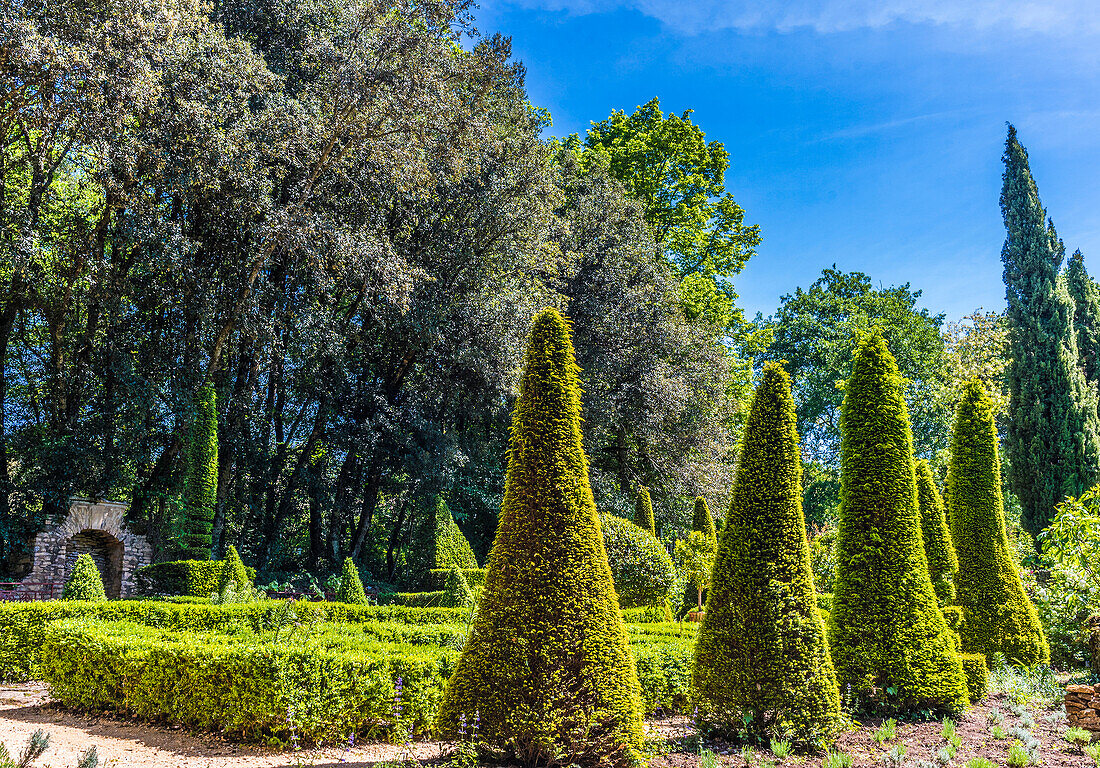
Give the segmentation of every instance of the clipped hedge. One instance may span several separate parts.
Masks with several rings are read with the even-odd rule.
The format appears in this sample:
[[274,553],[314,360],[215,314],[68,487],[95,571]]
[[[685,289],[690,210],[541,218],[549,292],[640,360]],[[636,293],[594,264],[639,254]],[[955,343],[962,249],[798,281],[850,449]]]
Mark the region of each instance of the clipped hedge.
[[[223,561],[197,560],[181,560],[177,561],[157,563],[140,568],[135,574],[137,587],[140,593],[146,595],[176,595],[208,598],[217,591],[223,570]],[[255,568],[244,566],[250,584],[254,581],[256,573]]]
[[412,592],[380,593],[377,598],[379,605],[395,605],[413,607],[439,607],[444,605],[446,593],[443,589],[429,592]]
[[972,705],[978,703],[986,694],[988,687],[988,667],[984,655],[978,654],[959,653],[966,679],[969,699]]
[[[485,568],[465,568],[460,570],[472,590],[484,585],[485,572]],[[430,572],[431,576],[430,583],[433,591],[443,590],[447,577],[450,572],[450,568],[433,568]]]
[[629,608],[664,605],[675,578],[675,569],[666,549],[650,532],[627,520],[610,515],[601,515],[601,525],[605,548],[620,607]]
[[635,608],[627,608],[622,610],[624,621],[635,623],[668,622],[672,620],[670,609],[665,605],[653,605]]

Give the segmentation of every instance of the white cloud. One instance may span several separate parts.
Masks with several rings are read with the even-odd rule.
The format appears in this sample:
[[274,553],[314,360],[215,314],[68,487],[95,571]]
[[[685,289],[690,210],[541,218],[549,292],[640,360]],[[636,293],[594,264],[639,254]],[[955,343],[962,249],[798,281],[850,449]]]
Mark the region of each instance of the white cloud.
[[1002,28],[1034,33],[1079,35],[1100,32],[1100,19],[1095,0],[669,0],[517,0],[522,5],[583,15],[623,8],[633,8],[678,31],[691,34],[720,29],[790,32],[808,30],[823,34],[882,28],[895,24],[931,24],[983,30]]

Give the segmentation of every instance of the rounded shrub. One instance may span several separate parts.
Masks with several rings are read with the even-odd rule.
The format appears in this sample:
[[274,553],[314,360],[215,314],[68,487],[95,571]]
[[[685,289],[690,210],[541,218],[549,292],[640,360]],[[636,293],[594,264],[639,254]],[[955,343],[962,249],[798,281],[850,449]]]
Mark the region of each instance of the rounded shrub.
[[212,530],[215,510],[218,464],[218,439],[215,389],[208,384],[200,388],[194,400],[194,414],[187,446],[183,517],[179,531],[180,560],[211,560]]
[[654,536],[628,520],[605,514],[600,517],[605,548],[620,606],[624,608],[663,605],[675,579],[675,570],[668,552]]
[[988,655],[999,652],[1016,664],[1031,665],[1049,660],[1049,648],[1035,609],[1024,590],[1018,568],[1010,553],[1005,526],[999,460],[992,404],[982,384],[976,379],[968,383],[957,410],[946,489],[954,543],[958,559],[958,572],[955,579],[959,604],[964,607],[965,619],[961,633],[964,652]]
[[631,756],[642,741],[641,690],[614,586],[588,476],[588,461],[582,445],[580,390],[569,325],[557,311],[547,308],[536,316],[529,338],[519,395],[512,417],[504,498],[498,530],[488,560],[485,583],[470,634],[446,688],[436,727],[444,737],[456,737],[460,718],[479,714],[482,738],[487,747],[524,764],[597,764],[614,757]]
[[648,531],[651,535],[656,536],[655,519],[653,508],[651,495],[647,487],[643,486],[639,490],[636,497],[634,521],[636,525]]
[[951,632],[937,603],[923,546],[912,449],[912,437],[899,370],[880,332],[875,332],[861,341],[855,353],[841,411],[841,503],[836,548],[837,571],[828,629],[839,686],[864,703],[873,703],[879,710],[957,712],[967,705],[966,681]]
[[230,545],[221,564],[221,569],[217,586],[217,593],[222,594],[230,582],[236,583],[239,588],[252,585],[252,580],[235,547]]
[[107,601],[102,579],[97,567],[89,554],[82,554],[77,558],[72,571],[62,591],[61,600]]
[[789,733],[804,741],[836,733],[841,721],[840,700],[823,621],[818,610],[802,506],[801,469],[794,405],[788,376],[777,363],[767,363],[751,405],[731,503],[713,567],[705,613],[696,644],[692,684],[701,718],[726,733],[746,728],[757,738]]
[[351,558],[347,557],[344,561],[339,586],[335,595],[335,602],[351,604],[364,604],[368,602],[358,570]]
[[934,482],[928,462],[924,458],[916,461],[918,503],[920,511],[923,541],[929,568],[929,573],[933,586],[941,605],[945,605],[954,602],[956,594],[954,576],[958,566],[956,555],[951,539],[945,515],[943,502]]

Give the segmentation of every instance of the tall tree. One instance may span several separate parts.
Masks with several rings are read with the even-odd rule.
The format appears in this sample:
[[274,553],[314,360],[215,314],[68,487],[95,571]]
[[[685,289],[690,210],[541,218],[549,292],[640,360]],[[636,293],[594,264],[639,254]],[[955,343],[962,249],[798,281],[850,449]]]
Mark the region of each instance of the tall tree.
[[1079,359],[1081,367],[1089,384],[1093,387],[1100,385],[1100,286],[1087,273],[1082,252],[1078,250],[1069,258],[1064,274],[1066,286],[1074,305],[1074,321]]
[[182,518],[178,526],[179,534],[179,554],[182,559],[211,560],[212,530],[215,511],[218,463],[218,425],[214,387],[206,385],[199,390],[194,403],[193,419],[186,451],[187,464],[183,503],[181,512]]
[[1002,250],[1011,354],[1007,373],[1010,395],[1008,426],[1005,441],[1011,487],[1022,505],[1021,525],[1034,536],[1051,522],[1055,506],[1067,496],[1077,496],[1095,482],[1100,465],[1100,436],[1095,389],[1090,388],[1080,367],[1074,321],[1074,304],[1059,273],[1065,250],[1048,218],[1029,167],[1027,152],[1018,140],[1014,126],[1009,126],[1003,159],[1005,165],[1000,205],[1008,234]]

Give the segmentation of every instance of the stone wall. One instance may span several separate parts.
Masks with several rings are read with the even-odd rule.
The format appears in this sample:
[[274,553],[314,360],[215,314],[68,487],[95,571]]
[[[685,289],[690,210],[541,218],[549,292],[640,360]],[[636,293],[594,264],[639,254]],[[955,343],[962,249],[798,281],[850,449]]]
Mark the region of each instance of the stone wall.
[[1070,685],[1066,687],[1065,707],[1067,722],[1070,727],[1078,727],[1092,732],[1095,740],[1100,731],[1100,694],[1094,686],[1082,685]]
[[137,591],[134,577],[137,569],[152,562],[152,550],[145,537],[131,533],[125,527],[126,504],[106,501],[95,502],[85,499],[72,499],[68,516],[59,527],[37,534],[33,546],[33,567],[31,572],[22,582],[26,584],[49,582],[63,584],[67,579],[77,558],[82,554],[90,554],[100,571],[109,598],[129,597]]

